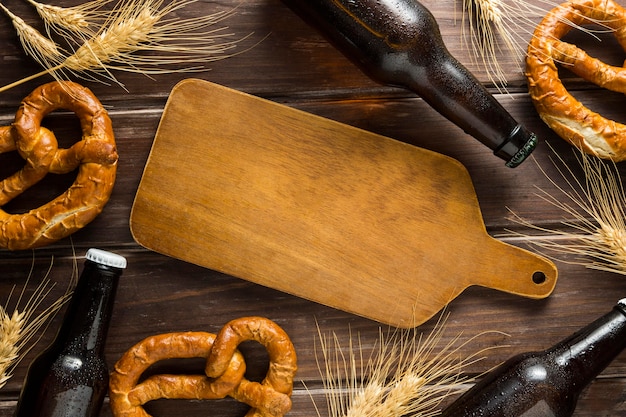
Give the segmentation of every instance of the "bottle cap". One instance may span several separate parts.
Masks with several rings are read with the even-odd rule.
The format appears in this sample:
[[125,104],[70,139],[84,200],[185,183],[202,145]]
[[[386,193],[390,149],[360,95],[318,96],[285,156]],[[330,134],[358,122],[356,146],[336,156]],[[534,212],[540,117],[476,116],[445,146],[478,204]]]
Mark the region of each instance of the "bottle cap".
[[127,263],[125,258],[123,256],[106,251],[94,248],[90,248],[87,252],[86,257],[87,260],[101,264],[106,266],[118,268],[122,269],[126,268]]
[[510,135],[494,152],[495,155],[507,161],[505,166],[512,168],[516,167],[522,163],[532,152],[535,148],[538,142],[537,136],[533,133],[529,131],[522,125],[517,125],[510,134]]

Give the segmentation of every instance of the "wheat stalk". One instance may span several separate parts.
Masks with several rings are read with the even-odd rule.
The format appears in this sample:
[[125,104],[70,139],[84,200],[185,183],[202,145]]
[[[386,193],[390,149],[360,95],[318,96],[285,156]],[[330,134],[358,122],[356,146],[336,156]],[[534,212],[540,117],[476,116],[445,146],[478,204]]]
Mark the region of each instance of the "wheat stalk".
[[5,307],[10,304],[15,288],[11,291],[4,306],[0,306],[0,389],[4,386],[11,377],[14,369],[35,344],[52,318],[69,299],[77,277],[77,267],[75,262],[73,271],[66,290],[64,294],[47,305],[45,304],[54,285],[49,278],[53,263],[53,258],[49,267],[43,278],[30,296],[26,298],[26,287],[32,277],[34,265],[34,259],[25,284],[16,301],[12,313]]
[[320,351],[316,356],[324,385],[329,417],[433,417],[440,413],[441,401],[448,396],[460,393],[473,379],[462,374],[463,369],[479,360],[485,350],[480,350],[472,355],[462,356],[461,351],[470,341],[459,343],[461,334],[442,346],[444,323],[447,316],[442,315],[433,330],[426,337],[415,329],[394,331],[390,336],[380,332],[378,344],[369,358],[364,358],[360,338],[355,342],[351,334],[347,350],[342,347],[336,334],[323,335],[318,328]]
[[[16,82],[0,88],[1,92],[43,75],[49,74],[58,79],[67,78],[69,73],[80,77],[98,81],[107,80],[123,86],[112,73],[113,70],[151,74],[192,71],[204,69],[200,64],[225,58],[228,52],[236,46],[237,41],[220,40],[232,35],[223,33],[223,28],[211,29],[210,27],[233,14],[234,10],[218,12],[210,15],[184,19],[175,17],[167,18],[172,13],[196,1],[194,0],[174,0],[166,4],[161,0],[125,0],[117,6],[98,32],[88,39],[71,54],[60,60],[53,56],[43,65],[46,69]],[[183,64],[182,68],[163,67],[172,64]]]
[[540,248],[556,254],[572,254],[577,257],[572,261],[562,259],[557,255],[552,257],[564,262],[582,265],[589,268],[622,274],[626,274],[626,194],[615,163],[597,158],[577,150],[577,161],[582,169],[584,179],[578,180],[572,169],[566,165],[562,158],[558,157],[558,164],[553,161],[561,178],[565,180],[565,186],[560,186],[539,166],[540,170],[557,190],[556,195],[540,188],[538,194],[541,198],[560,209],[572,219],[560,222],[566,228],[562,230],[539,226],[513,213],[512,220],[521,225],[547,234],[554,239],[550,241],[532,239],[533,244]]

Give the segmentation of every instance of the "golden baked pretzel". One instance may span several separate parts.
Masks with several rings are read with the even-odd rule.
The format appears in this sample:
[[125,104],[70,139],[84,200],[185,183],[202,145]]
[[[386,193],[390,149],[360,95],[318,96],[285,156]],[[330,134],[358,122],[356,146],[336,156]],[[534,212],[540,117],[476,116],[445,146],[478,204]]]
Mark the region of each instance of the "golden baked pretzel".
[[626,93],[626,69],[608,65],[590,56],[576,46],[559,40],[575,25],[583,25],[600,21],[605,26],[611,28],[622,49],[626,50],[626,10],[612,0],[572,0],[558,6],[549,12],[536,28],[529,45],[526,63],[526,75],[528,79],[530,95],[540,116],[546,124],[565,140],[588,153],[616,161],[626,160],[626,126],[603,117],[584,106],[567,91],[560,80],[555,63],[559,63],[581,77],[601,87],[617,92]]
[[[0,127],[0,152],[17,151],[25,161],[24,168],[0,182],[0,208],[39,181],[48,173],[64,174],[78,169],[77,177],[68,190],[48,203],[22,214],[10,214],[0,209],[0,248],[15,250],[39,247],[63,238],[85,226],[100,213],[110,196],[115,180],[118,157],[111,122],[106,111],[98,100],[88,89],[71,82],[53,82],[39,87],[23,100],[11,126]],[[59,148],[55,134],[40,125],[46,114],[58,109],[72,110],[80,120],[83,138],[67,149]]]
[[[163,398],[172,399],[218,399],[229,396],[252,407],[246,417],[280,417],[290,410],[293,378],[297,369],[297,361],[294,348],[287,334],[275,323],[265,318],[257,317],[245,317],[231,321],[216,335],[204,332],[169,333],[146,338],[128,350],[116,364],[110,379],[109,394],[112,413],[117,417],[150,417],[142,406],[149,401]],[[166,359],[193,357],[207,358],[205,375],[154,375],[139,383],[142,373],[156,362]],[[270,361],[268,373],[262,382],[249,381],[244,376],[246,366],[243,358],[237,347],[241,342],[255,340],[266,347]]]

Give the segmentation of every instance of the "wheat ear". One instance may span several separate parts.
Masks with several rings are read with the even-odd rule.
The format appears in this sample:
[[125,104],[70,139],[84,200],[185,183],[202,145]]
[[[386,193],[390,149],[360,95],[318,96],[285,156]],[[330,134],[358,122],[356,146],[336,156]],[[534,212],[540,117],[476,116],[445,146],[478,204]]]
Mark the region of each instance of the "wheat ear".
[[469,29],[470,49],[477,62],[485,68],[490,82],[497,86],[500,91],[506,89],[506,75],[497,58],[498,46],[498,35],[502,38],[509,52],[517,59],[519,54],[520,49],[515,42],[510,32],[506,30],[503,14],[501,0],[464,0],[463,3],[464,12],[463,16],[466,16],[469,23]]
[[41,3],[35,0],[27,0],[36,10],[45,25],[48,36],[53,32],[60,34],[66,39],[72,41],[72,36],[77,36],[82,40],[92,37],[95,33],[94,27],[98,27],[103,23],[106,18],[106,13],[98,10],[112,0],[97,0],[81,4],[71,7],[62,7],[54,5]]
[[[605,161],[577,150],[577,161],[582,169],[583,179],[577,179],[573,169],[567,166],[561,157],[553,162],[559,174],[565,181],[565,186],[560,186],[540,167],[541,171],[556,189],[557,193],[552,193],[540,188],[538,194],[543,199],[561,210],[572,219],[560,222],[566,228],[562,230],[539,226],[513,213],[512,220],[521,225],[547,234],[551,241],[531,239],[532,243],[541,249],[548,249],[546,255],[564,262],[582,265],[589,268],[622,274],[626,274],[626,194],[615,163],[609,161]],[[562,258],[557,254],[574,254],[575,258],[572,262]]]
[[14,369],[35,344],[53,317],[69,299],[77,278],[77,267],[75,261],[73,271],[66,290],[63,295],[53,300],[50,304],[46,305],[47,300],[54,285],[49,278],[53,263],[53,258],[44,277],[30,296],[26,297],[25,289],[33,274],[34,259],[25,284],[16,301],[12,313],[6,308],[10,303],[15,288],[11,291],[6,302],[5,306],[0,306],[0,389],[4,386],[11,377]]
[[25,22],[25,21],[13,13],[0,2],[0,9],[10,18],[22,45],[26,53],[35,59],[38,63],[43,64],[56,60],[61,56],[62,52],[56,44],[56,43]]
[[[127,0],[117,6],[100,30],[93,36],[76,49],[74,53],[61,61],[51,61],[42,72],[30,76],[1,88],[1,92],[48,73],[58,79],[66,78],[68,72],[80,77],[96,80],[107,80],[122,85],[113,74],[113,70],[151,74],[192,71],[205,69],[201,64],[228,57],[228,51],[236,46],[236,41],[219,40],[230,35],[222,33],[222,29],[209,28],[235,12],[220,12],[205,16],[183,19],[174,17],[165,18],[172,13],[196,1],[174,0],[164,5],[163,0]],[[171,64],[179,64],[178,68],[172,68]]]
[[[501,92],[507,92],[507,75],[501,63],[501,55],[507,56],[514,62],[516,72],[523,73],[524,59],[527,53],[528,42],[534,35],[534,30],[537,23],[549,10],[559,5],[560,1],[544,0],[531,3],[526,0],[462,0],[463,11],[462,40],[467,45],[476,64],[485,70],[490,82]],[[602,29],[596,30],[581,27],[570,21],[562,21],[576,29],[592,34],[610,29],[600,21],[588,19],[584,20],[599,25]]]
[[462,374],[463,369],[480,359],[486,350],[479,350],[474,354],[463,357],[462,351],[474,338],[463,343],[459,342],[461,335],[442,345],[446,316],[442,315],[434,328],[426,337],[416,330],[396,330],[388,336],[380,332],[378,343],[371,356],[365,358],[360,339],[355,340],[350,336],[347,350],[343,348],[335,334],[328,336],[321,334],[318,327],[320,351],[316,356],[324,384],[329,417],[432,417],[439,414],[442,400],[448,396],[464,391],[471,378]]

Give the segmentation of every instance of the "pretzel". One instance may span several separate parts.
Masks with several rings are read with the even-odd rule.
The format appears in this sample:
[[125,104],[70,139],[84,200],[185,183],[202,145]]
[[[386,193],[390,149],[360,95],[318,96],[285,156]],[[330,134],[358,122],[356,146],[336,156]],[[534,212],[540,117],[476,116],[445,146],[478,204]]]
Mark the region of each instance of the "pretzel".
[[[150,417],[143,407],[146,402],[158,399],[220,399],[229,396],[252,407],[246,417],[280,417],[290,410],[293,378],[297,369],[295,350],[287,334],[275,323],[265,318],[257,317],[244,317],[229,322],[217,335],[203,332],[170,333],[148,337],[131,348],[118,360],[111,375],[109,386],[110,404],[114,417]],[[194,357],[207,358],[205,375],[154,375],[139,383],[142,373],[156,362],[166,359]],[[270,363],[268,372],[262,382],[249,381],[244,376],[246,366],[243,357],[237,348],[241,342],[255,340],[267,348]]]
[[588,55],[574,45],[559,41],[574,25],[581,25],[601,21],[602,25],[614,29],[614,35],[622,48],[626,51],[626,10],[612,0],[572,0],[558,6],[549,12],[536,28],[529,45],[526,63],[526,75],[528,79],[530,95],[542,120],[562,138],[586,152],[602,158],[617,161],[626,160],[626,126],[603,117],[584,106],[567,91],[559,78],[556,61],[577,75],[601,87],[617,92],[626,93],[626,69],[608,65]]
[[[10,214],[0,209],[0,248],[18,250],[39,247],[61,239],[80,229],[93,220],[101,211],[109,199],[115,180],[118,156],[110,119],[99,101],[88,89],[71,82],[53,82],[39,87],[23,100],[16,114],[13,125],[0,127],[0,152],[17,151],[25,161],[25,167],[0,182],[0,208],[50,173],[61,174],[73,171],[78,168],[77,176],[73,184],[61,195],[40,207],[31,210],[23,214]],[[57,139],[51,131],[41,126],[42,118],[58,108],[72,111],[79,117],[83,138],[67,149],[58,148]]]

